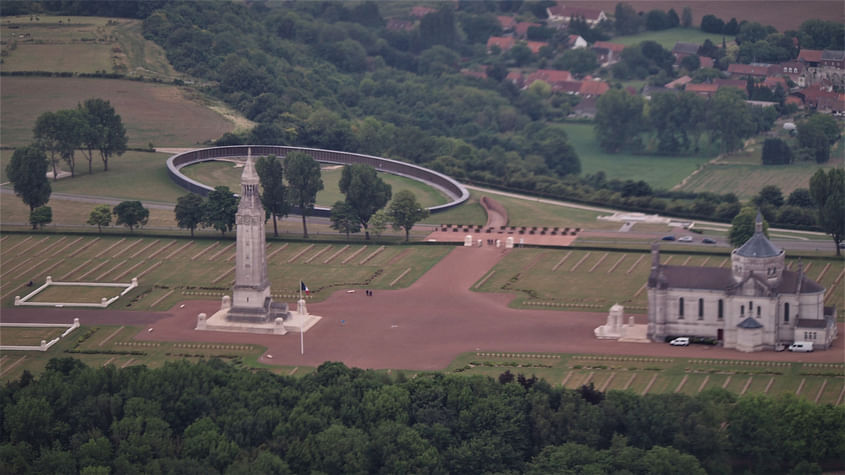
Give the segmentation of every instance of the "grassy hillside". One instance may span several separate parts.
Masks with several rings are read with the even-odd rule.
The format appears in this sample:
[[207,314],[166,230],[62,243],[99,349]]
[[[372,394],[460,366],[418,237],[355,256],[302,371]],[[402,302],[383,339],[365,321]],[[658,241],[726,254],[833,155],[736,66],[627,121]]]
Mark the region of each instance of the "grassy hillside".
[[0,104],[0,127],[3,131],[3,146],[25,145],[32,140],[32,129],[38,116],[44,112],[73,108],[86,99],[96,97],[109,100],[122,119],[127,131],[130,147],[146,147],[150,142],[157,146],[190,146],[217,139],[223,134],[234,130],[236,125],[233,121],[201,104],[192,96],[196,93],[184,87],[124,80],[81,78],[13,77],[0,77]]

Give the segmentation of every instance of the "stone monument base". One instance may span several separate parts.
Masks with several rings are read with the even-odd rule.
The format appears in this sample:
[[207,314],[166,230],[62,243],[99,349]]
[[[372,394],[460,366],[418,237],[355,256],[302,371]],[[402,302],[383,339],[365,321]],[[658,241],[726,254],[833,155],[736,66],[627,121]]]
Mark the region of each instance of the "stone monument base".
[[218,331],[244,333],[285,335],[289,332],[306,332],[316,324],[322,317],[308,314],[303,301],[300,301],[300,306],[296,312],[287,312],[288,318],[277,318],[271,321],[261,322],[254,322],[234,321],[229,318],[229,313],[232,309],[227,305],[228,301],[224,296],[222,308],[209,317],[203,313],[198,314],[196,330],[207,331]]

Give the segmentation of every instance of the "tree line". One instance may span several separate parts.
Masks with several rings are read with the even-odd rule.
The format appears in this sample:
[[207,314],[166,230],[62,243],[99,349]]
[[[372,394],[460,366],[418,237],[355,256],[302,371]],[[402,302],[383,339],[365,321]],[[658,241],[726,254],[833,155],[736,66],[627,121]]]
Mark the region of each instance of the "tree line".
[[216,359],[196,363],[168,362],[156,370],[141,365],[119,370],[113,365],[93,369],[72,358],[52,359],[38,378],[27,372],[0,388],[0,470],[4,473],[245,473],[287,474],[292,473],[606,473],[663,474],[686,473],[815,473],[842,469],[845,446],[845,408],[812,403],[794,396],[736,395],[715,387],[695,395],[663,394],[640,396],[628,391],[600,392],[590,385],[573,390],[550,386],[545,380],[505,371],[497,378],[430,373],[407,378],[400,371],[395,377],[328,362],[301,378],[235,368]]
[[34,140],[30,145],[15,149],[6,169],[6,175],[13,186],[14,191],[30,209],[30,224],[36,229],[52,221],[52,208],[47,206],[52,190],[48,177],[48,169],[52,167],[53,180],[58,179],[57,161],[63,160],[67,165],[72,177],[75,176],[75,157],[78,150],[82,150],[88,163],[88,174],[93,173],[93,164],[95,151],[103,162],[103,171],[108,171],[109,158],[122,155],[126,150],[128,139],[121,118],[108,101],[98,98],[91,98],[73,109],[45,112],[38,117],[33,130]]

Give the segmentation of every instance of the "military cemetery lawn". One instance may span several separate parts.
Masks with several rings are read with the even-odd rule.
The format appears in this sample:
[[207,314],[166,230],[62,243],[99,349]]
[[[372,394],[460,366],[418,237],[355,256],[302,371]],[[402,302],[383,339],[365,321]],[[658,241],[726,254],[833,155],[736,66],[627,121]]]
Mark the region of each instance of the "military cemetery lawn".
[[[616,303],[623,305],[628,313],[645,315],[647,311],[646,284],[652,260],[648,252],[590,250],[563,248],[559,249],[522,249],[508,254],[476,284],[475,290],[486,292],[510,292],[519,296],[510,305],[520,308],[546,308],[554,310],[571,310],[605,312]],[[845,300],[845,287],[842,283],[845,272],[845,262],[835,258],[807,259],[803,259],[806,274],[826,288],[825,305],[836,305],[841,309]],[[728,253],[711,255],[661,252],[661,263],[671,265],[725,267],[730,265]],[[798,257],[787,254],[787,267],[797,271]],[[839,321],[845,320],[840,311]]]
[[[669,189],[678,184],[701,165],[714,157],[715,153],[710,156],[678,157],[647,155],[636,155],[625,153],[608,153],[601,150],[595,137],[593,123],[566,123],[561,126],[566,130],[569,142],[575,149],[581,161],[582,176],[603,171],[608,179],[633,180],[642,180],[650,184],[653,188],[664,189]],[[708,146],[706,139],[702,137],[702,147]]]
[[44,112],[74,108],[80,103],[90,98],[101,98],[109,101],[121,117],[126,128],[130,147],[146,147],[151,143],[158,147],[167,146],[174,147],[193,146],[217,139],[225,133],[234,130],[235,123],[200,103],[187,88],[170,85],[124,80],[85,78],[62,78],[1,76],[0,81],[3,108],[0,112],[0,127],[3,131],[3,144],[7,146],[27,145],[32,139],[32,129],[38,116]]
[[666,393],[680,393],[694,395],[711,388],[723,388],[738,395],[747,394],[766,394],[772,396],[791,394],[821,404],[842,404],[845,380],[845,366],[841,363],[805,363],[729,360],[693,359],[682,357],[684,348],[678,348],[678,357],[660,358],[656,357],[513,353],[477,352],[461,355],[449,365],[447,372],[474,375],[483,375],[495,378],[509,370],[513,375],[536,376],[554,385],[572,389],[591,384],[600,391],[616,390],[633,392],[639,395]]
[[[65,286],[59,286],[51,285],[31,298],[29,302],[52,302],[59,303],[63,302],[74,303],[88,303],[99,304],[102,298],[108,299],[117,295],[125,289],[119,287]],[[117,300],[115,305],[119,304],[120,300]]]
[[[134,276],[139,278],[139,286],[114,303],[110,308],[125,310],[163,310],[184,299],[203,299],[218,300],[224,295],[230,295],[234,276],[235,243],[233,239],[185,239],[157,237],[4,234],[0,254],[3,264],[0,274],[0,302],[5,306],[11,306],[16,295],[22,296],[43,283],[48,275],[57,281],[104,282],[129,282]],[[320,242],[273,242],[268,243],[267,258],[272,292],[277,299],[291,301],[297,297],[300,279],[308,283],[312,300],[320,301],[336,290],[361,288],[386,289],[404,288],[415,281],[451,250],[449,246],[351,244]],[[114,295],[115,289],[107,289],[106,297]],[[34,287],[25,286],[32,279]]]
[[[239,192],[240,186],[240,178],[243,168],[230,161],[209,161],[184,167],[180,170],[186,176],[209,186],[227,185],[232,191]],[[420,203],[425,207],[429,207],[447,203],[448,201],[445,195],[437,189],[418,181],[387,173],[380,173],[379,177],[391,186],[393,195],[402,190],[408,190],[414,193]],[[321,175],[325,188],[317,194],[316,206],[330,207],[337,201],[342,201],[345,197],[340,191],[338,184],[341,178],[342,167],[334,166],[324,166],[321,170]]]
[[38,346],[42,340],[50,341],[55,338],[60,336],[68,328],[64,327],[17,327],[5,326],[0,329],[0,345],[29,346]]

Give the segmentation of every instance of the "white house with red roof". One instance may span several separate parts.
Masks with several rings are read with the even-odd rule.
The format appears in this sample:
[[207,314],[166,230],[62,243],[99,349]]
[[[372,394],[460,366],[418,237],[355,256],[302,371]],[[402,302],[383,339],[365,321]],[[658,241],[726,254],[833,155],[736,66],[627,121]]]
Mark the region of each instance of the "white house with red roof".
[[574,18],[581,18],[591,27],[604,20],[607,20],[607,16],[603,10],[590,8],[575,7],[567,6],[559,3],[555,5],[547,8],[548,19],[552,22],[559,22],[568,23]]

